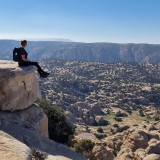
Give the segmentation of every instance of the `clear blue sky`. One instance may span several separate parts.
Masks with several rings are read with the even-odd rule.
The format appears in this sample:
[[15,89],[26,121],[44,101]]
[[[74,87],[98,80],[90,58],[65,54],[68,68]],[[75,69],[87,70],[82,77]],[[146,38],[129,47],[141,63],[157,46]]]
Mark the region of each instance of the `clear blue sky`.
[[142,43],[160,43],[160,0],[0,0],[0,39],[5,38],[12,38],[17,39],[26,38],[68,38],[74,41],[89,42],[114,42],[125,43],[129,42]]

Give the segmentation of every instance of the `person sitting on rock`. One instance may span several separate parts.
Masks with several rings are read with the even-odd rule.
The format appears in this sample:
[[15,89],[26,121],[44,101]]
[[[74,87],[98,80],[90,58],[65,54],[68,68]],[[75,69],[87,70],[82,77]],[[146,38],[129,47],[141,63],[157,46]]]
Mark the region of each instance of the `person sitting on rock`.
[[21,42],[21,46],[18,51],[19,58],[18,62],[19,66],[31,66],[32,65],[37,67],[37,70],[40,75],[40,77],[45,78],[50,74],[46,72],[42,70],[43,69],[39,66],[38,62],[33,62],[28,60],[27,58],[28,54],[25,49],[26,46],[27,48],[27,40],[22,40]]

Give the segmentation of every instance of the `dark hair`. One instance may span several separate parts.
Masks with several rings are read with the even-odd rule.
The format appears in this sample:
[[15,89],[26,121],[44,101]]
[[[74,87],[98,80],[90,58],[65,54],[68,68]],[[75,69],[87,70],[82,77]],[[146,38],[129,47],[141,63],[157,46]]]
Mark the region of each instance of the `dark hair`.
[[21,40],[21,44],[23,47],[26,43],[27,45],[27,40]]

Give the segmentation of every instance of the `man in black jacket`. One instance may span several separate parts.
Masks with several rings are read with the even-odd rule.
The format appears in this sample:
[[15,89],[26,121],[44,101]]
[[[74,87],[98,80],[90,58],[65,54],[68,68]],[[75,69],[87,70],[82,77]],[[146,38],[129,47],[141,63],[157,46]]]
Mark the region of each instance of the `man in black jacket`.
[[21,47],[19,49],[19,54],[18,52],[19,57],[19,61],[18,62],[19,66],[28,66],[33,65],[37,67],[37,70],[40,75],[40,77],[46,78],[46,77],[50,74],[46,72],[42,70],[43,69],[39,66],[38,62],[32,62],[27,59],[28,54],[25,49],[25,48],[27,45],[27,41],[26,40],[22,40],[21,43]]

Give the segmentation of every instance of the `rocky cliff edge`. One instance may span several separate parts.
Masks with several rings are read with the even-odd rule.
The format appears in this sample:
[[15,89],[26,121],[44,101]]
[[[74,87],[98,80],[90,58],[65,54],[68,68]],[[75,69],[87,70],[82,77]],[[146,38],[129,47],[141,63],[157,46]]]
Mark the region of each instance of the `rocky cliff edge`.
[[42,109],[34,103],[40,96],[39,86],[35,71],[36,71],[36,68],[31,66],[29,67],[18,67],[17,63],[10,61],[6,61],[0,60],[0,160],[31,160],[33,156],[33,151],[41,153],[46,160],[84,160],[84,158],[78,154],[74,152],[66,146],[48,139],[48,119]]

